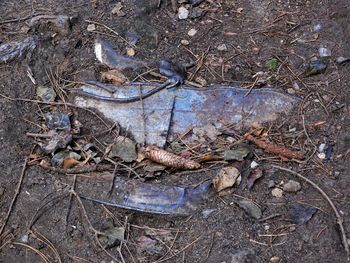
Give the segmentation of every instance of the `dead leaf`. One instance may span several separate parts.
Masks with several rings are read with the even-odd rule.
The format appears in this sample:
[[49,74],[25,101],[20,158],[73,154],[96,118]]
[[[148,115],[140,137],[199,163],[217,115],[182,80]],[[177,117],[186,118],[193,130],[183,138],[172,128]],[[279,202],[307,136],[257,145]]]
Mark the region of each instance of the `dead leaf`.
[[249,174],[249,175],[247,179],[247,184],[248,190],[251,190],[255,183],[255,181],[263,176],[263,172],[262,169],[258,168],[254,170]]
[[118,2],[112,10],[112,14],[115,14],[120,17],[125,16],[125,14],[122,10],[123,6],[121,2]]
[[213,180],[213,185],[217,192],[219,192],[223,190],[233,186],[236,182],[240,175],[240,173],[238,169],[234,167],[225,167],[221,169],[218,174]]
[[124,83],[128,81],[127,77],[121,72],[119,70],[113,69],[115,70],[110,70],[106,72],[102,72],[101,75],[101,79],[103,82],[107,82],[112,83],[118,85],[124,84]]
[[159,243],[155,240],[149,237],[145,236],[141,236],[137,241],[137,248],[139,252],[139,253],[144,252],[145,252],[151,255],[161,253],[162,250],[162,246],[158,244]]
[[105,231],[99,233],[99,237],[98,237],[102,245],[106,248],[110,248],[116,245],[118,241],[124,241],[125,229],[124,227],[115,227],[108,229]]
[[234,160],[239,161],[243,161],[246,156],[250,153],[250,150],[246,147],[242,147],[244,146],[234,149],[230,150],[226,150],[224,153],[224,160],[227,161],[232,161]]
[[127,137],[119,136],[114,143],[111,148],[111,150],[108,155],[110,158],[114,157],[118,157],[122,159],[123,161],[127,162],[131,162],[137,159],[136,146],[135,142],[134,142],[128,138]]
[[68,169],[73,167],[80,163],[80,162],[76,160],[73,158],[67,158],[69,159],[65,159],[63,162],[63,169]]
[[248,215],[256,219],[260,219],[262,215],[262,212],[260,208],[253,202],[249,200],[243,199],[238,201],[237,202],[238,206],[242,208]]
[[303,224],[310,220],[312,217],[317,211],[317,209],[313,207],[304,206],[297,204],[290,206],[290,213],[293,223],[298,224]]

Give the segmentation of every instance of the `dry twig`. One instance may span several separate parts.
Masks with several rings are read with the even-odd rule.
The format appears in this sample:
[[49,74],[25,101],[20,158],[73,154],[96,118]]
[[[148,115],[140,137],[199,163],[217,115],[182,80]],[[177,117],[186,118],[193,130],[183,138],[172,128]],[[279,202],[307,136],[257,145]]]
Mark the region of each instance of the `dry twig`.
[[24,177],[27,166],[28,159],[26,158],[24,162],[22,170],[19,181],[16,188],[15,193],[10,205],[9,209],[7,213],[3,224],[0,230],[0,235],[2,234],[5,227],[7,223],[14,206],[15,203],[20,192],[21,187]]

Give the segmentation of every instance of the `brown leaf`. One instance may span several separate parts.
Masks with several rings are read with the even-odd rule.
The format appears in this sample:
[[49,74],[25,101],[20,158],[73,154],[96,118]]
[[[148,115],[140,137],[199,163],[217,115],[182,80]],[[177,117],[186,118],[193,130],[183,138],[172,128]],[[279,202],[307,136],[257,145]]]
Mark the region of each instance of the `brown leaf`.
[[113,83],[114,84],[119,85],[123,84],[128,81],[128,80],[125,75],[118,70],[114,69],[115,70],[110,70],[106,72],[102,72],[101,75],[101,80],[105,82]]
[[247,181],[247,184],[248,190],[251,190],[255,183],[255,181],[263,176],[263,171],[260,169],[258,168],[254,170],[249,174]]
[[80,162],[76,160],[73,158],[67,158],[69,159],[65,159],[63,162],[63,169],[69,169],[75,166],[80,163]]

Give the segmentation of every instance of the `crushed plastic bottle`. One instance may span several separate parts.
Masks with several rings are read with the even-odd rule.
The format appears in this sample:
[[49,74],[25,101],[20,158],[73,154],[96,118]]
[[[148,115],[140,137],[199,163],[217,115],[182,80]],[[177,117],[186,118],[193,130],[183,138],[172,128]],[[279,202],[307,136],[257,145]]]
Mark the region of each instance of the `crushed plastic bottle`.
[[[98,196],[90,197],[81,195],[81,198],[95,202],[111,206],[148,213],[170,215],[188,215],[192,213],[201,205],[201,201],[207,197],[211,189],[211,181],[206,181],[194,187],[187,187],[171,186],[156,184],[144,183],[136,180],[126,179],[117,176],[114,180],[114,186],[113,190],[108,197],[101,199],[101,196],[108,196],[107,193]],[[104,189],[108,189],[108,187],[104,187]]]
[[190,128],[203,127],[213,123],[227,125],[236,124],[247,126],[275,120],[280,113],[286,113],[292,109],[294,105],[299,99],[272,88],[265,88],[253,90],[247,96],[247,89],[218,85],[211,86],[204,89],[200,89],[184,85],[168,89],[164,89],[144,99],[128,103],[113,102],[113,98],[122,98],[139,97],[155,88],[157,84],[136,82],[121,87],[106,84],[98,85],[88,84],[76,89],[75,104],[82,107],[98,109],[106,117],[114,121],[130,132],[138,143],[149,143],[163,148],[167,139],[172,139],[178,134],[182,134]]

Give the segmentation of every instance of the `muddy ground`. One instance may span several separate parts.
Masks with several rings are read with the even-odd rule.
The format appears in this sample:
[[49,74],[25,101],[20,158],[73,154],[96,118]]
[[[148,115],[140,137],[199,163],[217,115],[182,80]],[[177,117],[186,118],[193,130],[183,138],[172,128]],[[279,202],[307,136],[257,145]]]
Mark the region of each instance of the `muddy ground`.
[[[282,161],[277,157],[266,153],[252,145],[255,153],[249,159],[258,162],[265,171],[264,177],[259,180],[250,192],[242,186],[223,196],[213,195],[203,205],[202,209],[217,209],[206,219],[200,211],[189,217],[174,217],[144,214],[99,205],[84,201],[86,212],[94,228],[102,231],[114,226],[126,226],[126,241],[103,251],[95,242],[84,214],[74,198],[69,216],[66,223],[70,200],[66,195],[58,199],[41,212],[34,224],[31,233],[27,240],[28,228],[37,210],[44,205],[50,196],[60,195],[72,186],[74,176],[47,170],[29,162],[17,200],[1,237],[0,262],[59,262],[59,256],[62,262],[109,262],[113,261],[136,262],[268,262],[346,262],[347,258],[333,211],[325,200],[313,187],[300,180],[303,189],[296,193],[284,193],[282,198],[273,197],[268,184],[271,179],[278,183],[294,179],[291,174],[271,168],[272,162],[292,169],[317,183],[332,199],[343,217],[346,234],[350,233],[349,204],[350,167],[349,162],[350,111],[349,64],[337,65],[334,60],[340,56],[350,56],[350,4],[347,0],[325,1],[204,1],[199,7],[206,11],[198,18],[179,20],[172,9],[170,1],[162,1],[159,9],[156,1],[121,0],[125,15],[111,14],[118,1],[97,0],[85,1],[1,1],[0,43],[34,36],[38,37],[38,45],[31,57],[0,65],[0,93],[11,98],[36,99],[36,85],[50,85],[54,82],[65,91],[73,86],[69,83],[99,78],[100,72],[106,69],[95,60],[93,49],[94,39],[98,36],[111,40],[118,51],[125,54],[127,45],[122,39],[130,28],[140,35],[135,57],[150,60],[169,59],[182,63],[194,62],[205,54],[205,65],[200,67],[192,81],[199,77],[210,83],[236,84],[248,88],[257,86],[253,77],[259,71],[268,71],[265,62],[276,57],[279,66],[275,72],[269,72],[268,84],[300,97],[301,101],[293,112],[268,125],[270,141],[303,151],[309,159],[301,163]],[[0,225],[3,225],[17,186],[25,158],[38,149],[35,138],[25,136],[28,132],[41,133],[44,125],[42,113],[60,107],[7,99],[2,96],[0,100],[0,191]],[[70,112],[83,124],[81,132],[88,140],[103,147],[114,140],[113,134],[99,135],[106,128],[97,117],[82,109],[68,109],[61,109]],[[170,170],[150,182],[180,185],[192,185],[213,177],[219,168],[228,164],[214,163],[214,168],[199,172],[183,172],[180,176]],[[303,64],[318,55],[320,46],[332,51],[331,57],[325,59],[328,66],[324,73],[309,77],[301,76]],[[294,226],[288,218],[288,207],[296,202],[319,209],[308,223]],[[281,215],[261,222],[252,218],[234,203],[236,196],[243,196],[260,204],[264,218],[277,214]],[[53,15],[66,15],[70,17],[70,27],[66,28],[43,22],[31,27],[26,24],[29,18],[38,14]],[[76,189],[88,194],[99,186],[98,182],[78,177]],[[314,150],[321,142],[333,148],[329,160],[320,160]],[[97,24],[95,32],[87,32],[88,20],[99,22],[118,32],[119,36]],[[144,237],[151,239],[150,249],[143,252],[139,245]],[[237,139],[244,132],[237,127],[230,135]],[[58,257],[38,233],[46,237],[57,251]],[[36,80],[35,86],[28,76],[28,66]],[[188,36],[188,31],[193,28],[198,32],[192,37]],[[248,253],[248,261],[236,256]],[[205,146],[214,149],[218,147],[214,142]],[[186,47],[180,43],[183,39],[190,41]],[[222,43],[227,46],[223,50],[217,50]],[[71,96],[66,91],[65,98],[69,101]],[[189,71],[196,72],[196,66]]]

